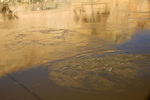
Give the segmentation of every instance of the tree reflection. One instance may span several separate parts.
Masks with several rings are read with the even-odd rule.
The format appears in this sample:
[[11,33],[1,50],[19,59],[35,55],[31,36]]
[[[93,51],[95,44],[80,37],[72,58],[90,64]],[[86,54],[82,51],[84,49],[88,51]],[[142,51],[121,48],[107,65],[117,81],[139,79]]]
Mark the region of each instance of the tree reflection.
[[[106,24],[107,22],[107,20],[110,14],[110,12],[107,6],[107,4],[106,4],[103,12],[102,9],[99,8],[99,6],[102,6],[100,5],[96,5],[96,7],[98,7],[97,9],[94,9],[95,6],[93,6],[90,10],[90,6],[85,6],[87,5],[82,4],[83,7],[79,8],[74,8],[73,12],[74,10],[74,18],[77,23],[79,22],[83,23],[87,23],[94,22],[94,23],[99,22]],[[92,13],[89,13],[89,9],[91,12]]]
[[[121,44],[126,42],[133,38],[135,33],[136,33],[137,29],[147,29],[150,27],[149,20],[149,3],[145,0],[145,2],[136,2],[135,0],[131,1],[119,1],[113,0],[113,5],[111,5],[110,6],[109,1],[104,1],[106,2],[102,4],[96,1],[95,1],[89,5],[85,1],[85,4],[83,1],[82,5],[74,7],[74,19],[77,24],[81,24],[81,30],[83,33],[92,34],[99,36],[100,38],[108,40],[113,42],[117,44]],[[140,19],[142,18],[143,20]]]
[[[103,39],[106,39],[111,40],[116,43],[123,43],[127,41],[128,39],[132,38],[132,34],[126,35],[126,32],[124,35],[125,27],[124,29],[120,29],[120,26],[116,26],[116,29],[111,28],[109,27],[114,21],[115,17],[114,12],[116,13],[115,9],[113,7],[109,6],[108,7],[108,3],[100,4],[94,2],[94,5],[92,7],[89,5],[85,5],[87,4],[82,3],[81,7],[75,7],[74,10],[74,21],[75,19],[76,23],[80,23],[82,28],[86,28],[86,30],[82,30],[82,32],[87,33],[93,34],[98,36]],[[122,24],[122,20],[120,21],[119,19],[119,23],[121,22]],[[122,38],[118,38],[118,36],[120,37]],[[91,12],[91,13],[88,12],[92,11]],[[91,19],[92,17],[92,21]],[[130,31],[129,33],[131,33]]]
[[3,19],[5,20],[9,19],[8,20],[14,19],[18,19],[19,17],[18,16],[14,14],[14,12],[10,9],[8,4],[3,4],[2,9],[1,10]]

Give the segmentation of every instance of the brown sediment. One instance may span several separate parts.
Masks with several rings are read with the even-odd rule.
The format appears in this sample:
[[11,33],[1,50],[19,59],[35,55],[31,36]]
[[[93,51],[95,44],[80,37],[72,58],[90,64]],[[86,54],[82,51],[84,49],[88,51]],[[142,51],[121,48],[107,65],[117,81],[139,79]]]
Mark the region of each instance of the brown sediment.
[[50,68],[50,72],[49,76],[52,81],[57,84],[61,86],[71,88],[75,88],[89,90],[97,90],[97,91],[101,90],[116,89],[125,88],[127,84],[131,85],[132,84],[133,86],[133,80],[135,83],[136,77],[142,75],[141,70],[146,72],[147,70],[146,69],[150,67],[150,55],[130,54],[111,54],[113,55],[108,55],[101,57],[97,58],[77,59],[72,59],[60,62],[56,64],[55,64],[51,67]]

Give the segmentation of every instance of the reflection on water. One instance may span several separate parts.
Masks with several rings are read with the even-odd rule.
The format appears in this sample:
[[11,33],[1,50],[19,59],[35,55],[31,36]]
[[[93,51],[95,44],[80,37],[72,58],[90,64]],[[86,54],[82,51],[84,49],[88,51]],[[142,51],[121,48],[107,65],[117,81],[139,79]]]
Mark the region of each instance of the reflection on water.
[[10,9],[8,4],[1,4],[0,2],[0,6],[1,12],[0,10],[3,20],[5,20],[18,19],[18,17],[15,13],[14,15],[14,12]]
[[[133,89],[137,90],[140,86],[144,86],[150,88],[144,81],[147,80],[150,82],[147,78],[150,71],[149,66],[150,68],[150,41],[149,43],[150,35],[150,16],[150,2],[146,0],[141,1],[137,0],[93,0],[93,2],[90,0],[85,1],[83,0],[46,0],[42,2],[13,2],[9,3],[9,8],[13,11],[12,20],[9,19],[9,15],[4,15],[0,12],[0,77],[6,76],[5,75],[39,66],[47,66],[49,73],[49,79],[59,86],[71,89],[86,91],[104,91],[113,90],[120,91]],[[19,19],[13,18],[15,15],[19,17]],[[139,83],[136,86],[135,83]]]
[[[59,29],[39,28],[31,28],[33,29],[17,31],[7,34],[4,35],[2,45],[2,49],[1,49],[3,53],[1,55],[1,66],[5,67],[7,69],[1,70],[1,75],[8,73],[10,71],[11,73],[13,69],[18,70],[22,68],[23,67],[31,66],[49,61],[53,61],[58,59],[62,59],[65,57],[72,56],[80,52],[76,51],[80,46],[83,46],[87,44],[87,37],[88,36],[81,35],[83,36],[82,40],[79,39],[80,37],[79,33],[76,32],[63,29]],[[83,41],[86,41],[86,43]]]

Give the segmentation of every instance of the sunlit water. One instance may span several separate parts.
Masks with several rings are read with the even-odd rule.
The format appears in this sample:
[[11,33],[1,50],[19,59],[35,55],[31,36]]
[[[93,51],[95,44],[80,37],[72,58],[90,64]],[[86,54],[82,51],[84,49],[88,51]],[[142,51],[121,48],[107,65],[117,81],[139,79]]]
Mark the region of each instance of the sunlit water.
[[43,3],[31,4],[21,4],[15,3],[15,5],[10,4],[10,8],[15,12],[12,16],[8,15],[3,15],[1,12],[0,19],[0,92],[0,100],[79,100],[149,100],[148,98],[150,91],[150,22],[150,2],[147,0],[139,1],[141,0],[108,0],[80,1],[54,1],[56,0]]

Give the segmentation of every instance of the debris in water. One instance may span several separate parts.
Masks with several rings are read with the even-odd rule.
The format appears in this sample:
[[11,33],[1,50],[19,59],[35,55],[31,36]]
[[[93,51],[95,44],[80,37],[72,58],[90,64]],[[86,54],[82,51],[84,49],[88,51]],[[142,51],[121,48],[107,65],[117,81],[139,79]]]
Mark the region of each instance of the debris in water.
[[112,70],[112,66],[109,70],[110,73]]

